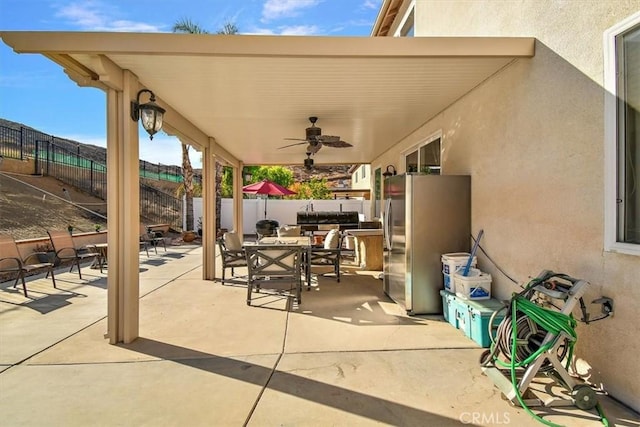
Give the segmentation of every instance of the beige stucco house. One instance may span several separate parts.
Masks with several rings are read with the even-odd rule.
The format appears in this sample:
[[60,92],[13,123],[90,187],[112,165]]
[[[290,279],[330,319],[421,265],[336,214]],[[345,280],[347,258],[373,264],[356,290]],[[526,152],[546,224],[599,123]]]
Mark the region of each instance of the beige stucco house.
[[[424,124],[371,163],[378,173],[391,163],[402,173],[416,163],[410,157],[427,150],[431,142],[441,144],[441,173],[472,175],[472,228],[475,234],[484,229],[482,244],[493,260],[521,282],[547,268],[589,281],[588,302],[604,295],[614,299],[614,317],[578,327],[577,355],[589,364],[579,367],[619,399],[640,410],[640,373],[636,366],[640,349],[640,176],[640,1],[474,1],[384,0],[372,36],[458,37],[481,36],[536,37],[535,57],[516,59],[436,114],[424,118]],[[499,298],[507,298],[519,289],[482,255],[478,256],[481,267],[492,274],[494,290]],[[623,122],[615,99],[626,91],[626,118]],[[600,316],[599,307],[592,305],[593,316]],[[624,39],[626,57],[621,50]]]
[[[131,117],[132,103],[144,88],[154,92],[157,101],[166,111],[163,130],[203,152],[203,278],[214,279],[214,162],[222,162],[241,172],[244,165],[303,164],[305,148],[280,150],[284,137],[303,135],[309,116],[319,116],[318,126],[354,145],[353,149],[323,149],[314,155],[315,163],[371,164],[370,185],[374,189],[389,164],[399,172],[436,168],[443,174],[467,174],[472,176],[472,224],[474,232],[484,229],[483,246],[497,264],[523,282],[547,268],[589,281],[588,301],[605,295],[614,299],[614,317],[579,327],[578,358],[587,362],[578,365],[622,401],[640,410],[640,376],[635,366],[640,347],[637,307],[640,300],[640,243],[637,232],[640,198],[632,189],[634,182],[618,165],[640,166],[637,134],[627,141],[630,152],[618,152],[616,89],[621,82],[638,82],[637,67],[622,80],[616,79],[615,66],[621,62],[612,41],[623,39],[637,56],[640,0],[599,2],[522,0],[518,2],[472,1],[384,0],[371,37],[359,38],[43,32],[0,32],[1,39],[19,53],[40,53],[60,65],[66,74],[79,85],[104,90],[107,127],[109,206],[108,336],[111,343],[134,341],[138,336],[138,229],[139,225],[138,144],[152,144]],[[496,296],[507,299],[517,288],[481,255],[479,265],[493,275]],[[242,234],[241,173],[235,173],[234,227]],[[628,102],[638,99],[637,86],[628,92]],[[381,203],[373,203],[372,217],[380,216]],[[619,204],[626,207],[627,216],[618,213]],[[637,111],[626,111],[638,124]]]

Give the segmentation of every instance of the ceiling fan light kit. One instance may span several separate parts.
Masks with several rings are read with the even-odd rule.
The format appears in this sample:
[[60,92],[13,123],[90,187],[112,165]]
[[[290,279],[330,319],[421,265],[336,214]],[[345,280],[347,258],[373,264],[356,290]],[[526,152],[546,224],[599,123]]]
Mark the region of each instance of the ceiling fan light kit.
[[305,159],[304,160],[304,167],[308,170],[312,169],[314,164],[314,160],[309,156]]

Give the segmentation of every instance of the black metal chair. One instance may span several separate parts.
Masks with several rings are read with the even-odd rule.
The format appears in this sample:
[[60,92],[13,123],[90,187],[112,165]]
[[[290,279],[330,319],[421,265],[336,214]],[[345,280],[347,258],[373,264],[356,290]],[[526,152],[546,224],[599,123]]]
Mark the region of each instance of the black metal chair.
[[[54,288],[57,288],[53,269],[54,265],[52,262],[48,262],[47,254],[43,252],[34,252],[23,259],[16,243],[12,236],[4,234],[0,234],[0,273],[16,273],[16,278],[13,287],[17,287],[18,282],[21,281],[24,295],[26,298],[28,295],[25,280],[25,274],[40,270],[47,270],[47,276],[51,273],[51,277]],[[37,262],[32,262],[37,259]]]
[[[239,280],[238,276],[235,275],[235,268],[242,267],[247,267],[247,261],[245,251],[241,246],[241,244],[236,233],[226,232],[223,237],[217,240],[218,247],[219,247],[222,264],[222,283],[244,283],[244,280]],[[231,278],[227,280],[225,273],[227,269],[231,269]]]
[[295,297],[298,303],[301,303],[302,272],[301,267],[303,250],[301,246],[282,245],[264,246],[257,245],[245,247],[248,275],[247,305],[251,305],[253,291],[259,292],[264,289],[274,290],[290,297]]
[[90,260],[95,260],[97,253],[81,248],[80,249],[76,248],[71,235],[68,231],[54,231],[48,230],[47,232],[49,236],[55,252],[56,259],[60,262],[71,261],[71,266],[69,272],[71,272],[75,264],[78,270],[79,278],[82,279],[81,272],[80,263]]

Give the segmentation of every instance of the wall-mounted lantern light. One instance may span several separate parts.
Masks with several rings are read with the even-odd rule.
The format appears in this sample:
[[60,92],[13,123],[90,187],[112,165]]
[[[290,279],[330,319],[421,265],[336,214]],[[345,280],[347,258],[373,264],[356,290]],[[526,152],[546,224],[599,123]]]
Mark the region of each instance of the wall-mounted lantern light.
[[[151,90],[143,89],[138,92],[136,101],[131,101],[131,116],[133,120],[137,122],[140,118],[143,128],[149,133],[151,141],[154,134],[161,130],[163,122],[164,109],[155,103],[155,95]],[[150,101],[144,104],[140,104],[140,95],[144,92],[150,93]]]
[[385,172],[382,173],[383,177],[387,178],[394,175],[398,175],[397,174],[395,167],[392,165],[388,165],[386,168]]

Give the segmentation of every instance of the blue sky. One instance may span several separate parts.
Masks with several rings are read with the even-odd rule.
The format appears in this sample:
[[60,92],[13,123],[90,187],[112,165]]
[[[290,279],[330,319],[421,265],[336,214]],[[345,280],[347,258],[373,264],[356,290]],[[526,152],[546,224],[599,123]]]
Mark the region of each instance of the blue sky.
[[[138,0],[83,0],[75,1],[53,0],[0,0],[0,30],[168,32],[178,19],[188,18],[210,32],[215,32],[227,22],[234,22],[242,34],[353,36],[369,36],[382,0]],[[105,93],[96,89],[79,87],[69,80],[59,66],[40,55],[16,54],[4,43],[0,43],[0,118],[16,121],[53,135],[105,147],[106,122]],[[146,133],[141,131],[140,158],[156,163],[181,164],[181,154],[178,140],[163,134],[154,137],[153,143],[146,143]],[[195,167],[200,167],[199,155],[191,155]]]

